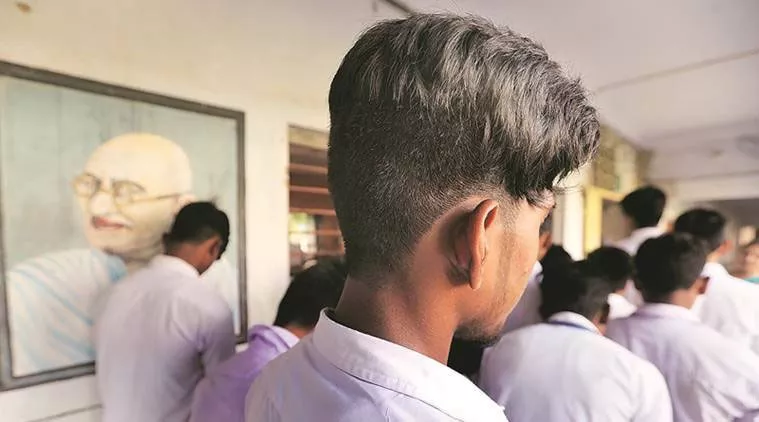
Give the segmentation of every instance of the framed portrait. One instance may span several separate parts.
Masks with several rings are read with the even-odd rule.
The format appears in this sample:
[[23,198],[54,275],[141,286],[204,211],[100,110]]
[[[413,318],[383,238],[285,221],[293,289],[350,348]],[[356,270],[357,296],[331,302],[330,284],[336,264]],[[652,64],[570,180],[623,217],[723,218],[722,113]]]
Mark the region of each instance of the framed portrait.
[[162,251],[162,235],[167,232],[178,209],[190,202],[209,199],[229,215],[231,227],[230,244],[225,254],[202,277],[224,297],[233,312],[239,339],[245,340],[247,324],[245,262],[244,113],[236,111],[12,64],[0,61],[0,391],[94,373],[95,352],[91,330],[99,309],[99,298],[126,275],[141,268]]

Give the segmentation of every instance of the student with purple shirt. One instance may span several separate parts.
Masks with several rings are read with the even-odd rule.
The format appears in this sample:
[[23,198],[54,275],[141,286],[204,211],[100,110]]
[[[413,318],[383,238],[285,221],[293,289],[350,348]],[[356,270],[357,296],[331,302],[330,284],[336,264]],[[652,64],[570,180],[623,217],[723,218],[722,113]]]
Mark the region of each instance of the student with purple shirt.
[[346,269],[340,261],[322,261],[296,275],[287,290],[280,303],[274,325],[256,325],[250,328],[248,348],[234,356],[214,369],[201,381],[195,392],[190,422],[213,422],[220,421],[231,422],[244,421],[244,411],[246,395],[255,379],[266,364],[291,348],[303,337],[311,333],[317,322],[322,309],[335,307],[340,297],[346,277]]

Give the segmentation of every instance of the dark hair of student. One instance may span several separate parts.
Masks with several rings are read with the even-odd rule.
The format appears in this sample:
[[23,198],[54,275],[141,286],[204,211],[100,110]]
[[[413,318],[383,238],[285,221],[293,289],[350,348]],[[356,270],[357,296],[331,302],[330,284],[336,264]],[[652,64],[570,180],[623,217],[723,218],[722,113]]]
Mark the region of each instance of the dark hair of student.
[[717,211],[701,208],[697,208],[688,211],[679,216],[675,222],[674,229],[677,232],[688,233],[700,239],[706,243],[712,252],[719,248],[725,241],[725,227],[727,222],[725,217]]
[[626,215],[631,218],[637,228],[654,227],[658,225],[664,211],[666,203],[666,196],[662,190],[652,186],[647,186],[638,189],[626,195],[620,203],[621,208]]
[[333,308],[337,305],[344,286],[347,274],[345,264],[337,259],[332,260],[322,260],[294,276],[279,305],[274,325],[282,327],[292,324],[305,328],[309,328],[315,326],[319,318],[321,310],[325,308]]
[[380,278],[383,274],[403,271],[416,242],[444,212],[471,195],[487,195],[509,208],[515,199],[525,199],[532,204],[542,204],[555,182],[586,162],[598,147],[599,121],[579,81],[568,78],[540,45],[506,28],[499,28],[479,17],[420,14],[404,19],[381,22],[364,33],[345,57],[332,82],[329,97],[331,125],[328,156],[329,184],[344,240],[349,273],[363,280]]
[[540,262],[544,272],[546,269],[557,268],[562,268],[574,262],[574,261],[570,254],[560,245],[554,244],[548,250],[543,258]]
[[562,271],[553,271],[545,272],[540,286],[542,301],[539,310],[542,317],[546,319],[559,312],[567,311],[577,313],[591,320],[600,313],[603,313],[609,295],[612,291],[609,285],[595,267],[586,261],[578,261],[564,267]]
[[229,241],[230,231],[229,219],[225,213],[217,208],[212,202],[194,202],[185,206],[178,212],[168,233],[164,234],[163,240],[165,247],[168,253],[178,245],[184,243],[201,243],[215,236],[219,237],[221,241],[221,246],[219,256],[225,251]]
[[635,266],[632,257],[625,251],[621,249],[613,247],[602,247],[588,254],[587,260],[600,271],[599,272],[609,284],[614,292],[624,289],[627,281],[633,279],[635,272]]
[[653,302],[665,301],[673,292],[683,289],[689,289],[699,277],[706,262],[707,251],[703,242],[687,233],[674,233],[664,235],[658,238],[650,239],[643,243],[639,249],[634,259],[636,268],[636,284],[646,301]]

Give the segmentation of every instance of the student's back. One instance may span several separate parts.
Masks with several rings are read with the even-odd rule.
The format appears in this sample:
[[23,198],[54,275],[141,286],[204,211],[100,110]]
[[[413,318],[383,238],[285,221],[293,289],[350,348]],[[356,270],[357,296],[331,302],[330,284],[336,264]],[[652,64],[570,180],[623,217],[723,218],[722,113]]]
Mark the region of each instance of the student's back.
[[702,322],[722,334],[752,349],[755,353],[759,354],[759,286],[744,281],[731,276],[719,262],[729,250],[731,246],[725,235],[726,218],[714,210],[698,208],[687,211],[679,216],[674,225],[675,231],[689,234],[701,240],[708,248],[707,261],[701,275],[709,278],[709,283],[705,293],[694,306],[693,310]]
[[656,368],[590,329],[581,329],[544,323],[523,328],[507,334],[485,357],[480,377],[480,386],[497,402],[505,407],[510,420],[519,421],[642,421],[667,421],[660,418],[671,412],[665,383]]
[[596,324],[601,327],[607,311],[606,299],[612,288],[588,262],[579,262],[566,267],[561,273],[547,273],[541,285],[543,301],[539,311],[547,317],[547,322],[516,330],[505,335],[494,348],[490,349],[484,358],[480,376],[480,385],[491,398],[504,407],[509,420],[550,422],[571,421],[601,422],[612,421],[648,421],[665,422],[672,419],[672,411],[664,379],[652,365],[602,336]]
[[728,339],[700,322],[690,309],[699,295],[707,289],[707,279],[700,277],[707,253],[703,244],[690,235],[677,233],[646,241],[641,247],[635,259],[638,277],[637,283],[647,303],[630,317],[612,321],[608,325],[607,336],[655,365],[665,377],[673,404],[675,420],[681,422],[752,420],[759,417],[759,357],[743,346]]
[[637,355],[654,364],[662,373],[667,381],[677,421],[729,421],[744,416],[747,403],[753,402],[755,410],[759,410],[759,358],[746,348],[702,324],[691,311],[682,307],[664,304],[645,305],[629,318],[611,321],[608,326],[607,335]]
[[233,355],[235,340],[232,312],[225,300],[199,277],[221,256],[228,240],[229,226],[226,215],[209,203],[193,203],[180,210],[166,239],[167,255],[158,256],[145,268],[122,280],[105,299],[95,327],[95,343],[97,351],[97,378],[99,394],[103,404],[103,422],[185,422],[189,418],[193,391],[205,372]]
[[747,347],[759,355],[759,286],[731,276],[720,263],[707,263],[704,268],[703,275],[709,277],[709,287],[699,302],[694,307],[694,311],[702,322],[722,334]]
[[180,421],[188,418],[194,387],[204,375],[203,362],[198,358],[203,349],[195,344],[196,336],[205,334],[205,323],[229,324],[228,351],[220,352],[210,363],[217,364],[230,356],[234,346],[231,311],[220,295],[210,287],[202,284],[199,278],[181,274],[185,264],[176,258],[159,256],[146,268],[123,280],[108,297],[108,310],[98,322],[96,338],[98,353],[98,378],[100,391],[104,398],[104,421],[134,420],[157,421]]

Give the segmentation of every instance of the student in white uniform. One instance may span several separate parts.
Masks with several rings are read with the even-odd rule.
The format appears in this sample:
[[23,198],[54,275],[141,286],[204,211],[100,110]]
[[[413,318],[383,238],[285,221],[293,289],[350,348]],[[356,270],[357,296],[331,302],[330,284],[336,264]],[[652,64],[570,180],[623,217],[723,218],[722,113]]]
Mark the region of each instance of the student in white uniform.
[[[649,239],[658,237],[665,232],[658,227],[666,205],[666,194],[661,190],[652,186],[647,186],[638,189],[626,195],[620,203],[621,208],[625,217],[627,226],[631,233],[628,237],[617,242],[614,246],[619,248],[634,256],[642,243]],[[628,282],[624,295],[627,300],[636,306],[640,306],[643,302],[643,298],[632,282]]]
[[209,202],[200,202],[187,205],[179,211],[169,232],[164,237],[166,254],[155,257],[148,266],[128,276],[113,289],[104,300],[100,316],[96,319],[95,332],[98,389],[103,405],[103,422],[185,422],[189,419],[194,389],[205,373],[234,354],[235,340],[232,312],[222,296],[200,277],[223,253],[228,243],[230,231],[228,217]]
[[543,300],[540,310],[547,322],[528,327],[506,334],[486,356],[481,369],[480,385],[487,394],[505,408],[509,420],[520,421],[562,422],[567,421],[602,422],[615,421],[665,422],[672,420],[672,409],[664,378],[654,366],[601,335],[608,310],[607,298],[611,288],[596,267],[584,260],[569,265],[564,271],[547,273],[540,286]]
[[755,285],[730,275],[719,261],[729,250],[731,246],[725,235],[726,219],[718,212],[706,209],[693,209],[682,214],[676,221],[674,227],[675,231],[688,233],[706,242],[710,251],[702,275],[709,278],[709,287],[694,307],[694,310],[702,322],[723,334],[752,349],[755,353],[759,354],[759,285]]
[[348,276],[338,307],[323,313],[312,335],[268,365],[254,383],[247,398],[247,422],[432,421],[488,422],[506,420],[502,409],[466,378],[445,366],[453,336],[487,343],[500,335],[505,317],[521,295],[537,257],[539,227],[554,205],[553,182],[587,160],[598,145],[598,119],[579,83],[567,78],[541,48],[529,39],[472,16],[416,14],[408,18],[382,22],[365,32],[345,57],[332,82],[329,98],[331,121],[328,169],[331,192],[344,239]]
[[697,298],[707,287],[707,278],[699,276],[706,260],[706,252],[701,242],[687,234],[676,233],[649,240],[642,245],[635,259],[637,271],[637,283],[647,303],[630,317],[609,321],[606,335],[637,355],[652,362],[664,375],[673,403],[675,422],[692,422],[755,421],[759,416],[759,357],[746,348],[699,322],[697,317],[690,310]]
[[627,300],[624,295],[627,284],[633,279],[634,273],[634,264],[632,258],[628,253],[621,249],[612,247],[602,247],[588,254],[588,261],[598,269],[610,287],[612,292],[609,294],[608,301],[610,308],[609,319],[616,319],[629,316],[634,313],[637,307]]

